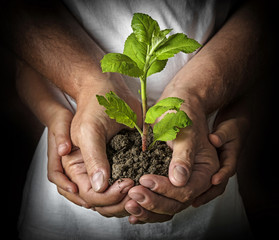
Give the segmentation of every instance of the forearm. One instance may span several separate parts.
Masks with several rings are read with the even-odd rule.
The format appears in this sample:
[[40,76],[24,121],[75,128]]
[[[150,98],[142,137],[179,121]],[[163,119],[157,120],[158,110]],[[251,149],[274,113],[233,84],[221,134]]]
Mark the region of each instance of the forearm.
[[49,127],[51,119],[56,116],[58,111],[70,111],[71,109],[69,104],[66,100],[62,92],[41,75],[25,63],[17,60],[17,73],[16,82],[17,90],[21,98],[34,114],[44,125]]
[[76,20],[58,0],[52,4],[50,0],[49,6],[41,6],[29,4],[20,5],[12,9],[9,15],[5,16],[6,28],[6,35],[11,48],[22,58],[53,83],[74,98],[77,99],[80,92],[85,89],[92,89],[102,79],[106,78],[108,74],[102,74],[99,62],[104,53],[77,22]]
[[191,59],[177,74],[167,87],[163,95],[169,95],[175,92],[177,96],[184,98],[188,109],[199,105],[195,110],[202,110],[206,115],[228,103],[242,94],[255,82],[258,74],[262,71],[259,59],[264,57],[265,51],[262,44],[264,39],[262,18],[258,13],[258,9],[249,5],[254,3],[248,3],[234,13],[224,26],[215,35],[201,50],[198,54]]

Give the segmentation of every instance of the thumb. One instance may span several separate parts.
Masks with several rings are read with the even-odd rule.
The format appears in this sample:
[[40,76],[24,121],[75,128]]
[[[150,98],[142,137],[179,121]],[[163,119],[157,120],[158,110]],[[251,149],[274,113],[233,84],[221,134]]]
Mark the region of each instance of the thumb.
[[234,125],[230,124],[230,122],[228,121],[224,121],[218,125],[216,129],[213,133],[209,134],[209,139],[211,143],[212,144],[217,148],[221,147],[221,146],[230,141],[234,139],[236,134],[237,129],[235,129]]
[[178,187],[185,186],[192,173],[192,168],[194,160],[194,152],[193,143],[191,140],[182,130],[176,139],[173,144],[173,154],[171,162],[169,168],[169,178],[172,184]]
[[70,129],[71,122],[73,117],[73,115],[70,111],[66,110],[58,116],[57,117],[56,123],[54,125],[54,129],[52,129],[52,131],[55,137],[55,141],[56,143],[57,149],[59,156],[64,156],[70,153],[71,149]]
[[104,192],[109,184],[110,171],[110,167],[109,163],[107,159],[106,150],[106,136],[104,132],[100,127],[95,127],[92,125],[88,126],[87,124],[86,128],[81,126],[80,132],[79,145],[81,152],[87,171],[92,187],[95,192]]

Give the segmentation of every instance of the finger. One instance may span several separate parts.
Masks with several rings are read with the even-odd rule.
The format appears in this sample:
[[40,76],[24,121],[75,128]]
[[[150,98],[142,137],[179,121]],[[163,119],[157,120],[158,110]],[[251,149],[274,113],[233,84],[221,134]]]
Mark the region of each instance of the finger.
[[151,175],[145,175],[140,178],[140,184],[154,192],[169,198],[174,199],[182,203],[186,203],[190,198],[189,192],[187,192],[187,188],[183,187],[177,187],[173,185],[172,184],[169,179],[169,178],[157,175],[153,175],[149,174]]
[[83,124],[80,129],[80,140],[79,145],[88,174],[89,175],[93,190],[96,192],[104,192],[108,185],[108,180],[110,176],[110,166],[106,154],[106,140],[104,130],[99,126],[92,124]]
[[147,210],[141,207],[136,201],[132,200],[131,200],[126,203],[125,208],[127,211],[128,212],[136,218],[130,217],[129,216],[129,221],[131,224],[135,224],[139,222],[149,223],[162,222],[169,221],[173,216],[161,214],[154,213]]
[[200,196],[196,198],[192,204],[193,207],[198,207],[207,203],[219,196],[224,192],[228,181],[224,182],[223,183],[216,186],[213,186],[208,190],[204,193],[200,195]]
[[218,148],[222,146],[223,145],[222,141],[218,135],[214,133],[210,133],[212,134],[209,134],[209,138],[210,142],[214,147]]
[[194,158],[194,149],[192,139],[189,134],[189,129],[183,129],[178,135],[176,139],[173,144],[173,153],[169,168],[169,178],[171,182],[174,186],[180,187],[185,185],[189,179],[190,175],[191,175]]
[[237,129],[235,124],[233,124],[233,121],[224,121],[218,125],[216,129],[213,133],[209,134],[209,138],[211,143],[216,147],[218,148],[227,143],[235,139],[238,135],[238,129]]
[[71,182],[65,174],[61,163],[61,158],[58,154],[54,136],[53,134],[49,132],[48,141],[48,178],[50,182],[54,183],[57,187],[62,189],[65,191],[72,193],[76,193],[78,190],[77,185],[72,182]]
[[127,194],[129,190],[133,187],[134,183],[131,179],[123,179],[120,183],[116,182],[106,190],[106,191],[102,193],[98,193],[96,192],[91,188],[88,190],[84,189],[78,184],[79,188],[81,189],[80,194],[81,197],[87,202],[91,203],[91,205],[97,207],[101,207],[113,205],[120,203]]
[[194,199],[201,194],[207,190],[210,186],[210,176],[203,174],[203,171],[194,171],[186,186],[182,187],[174,187],[167,177],[156,175],[145,175],[140,178],[140,184],[145,187],[159,194],[183,203],[185,208],[192,203],[193,199]]
[[220,183],[224,182],[228,181],[229,178],[235,174],[236,170],[237,157],[236,157],[235,153],[236,152],[229,149],[223,149],[223,152],[221,152],[220,157],[220,168],[218,172],[213,175],[212,180],[212,184],[215,185],[222,184]]
[[66,191],[61,188],[58,187],[57,189],[59,193],[69,200],[70,201],[76,204],[77,205],[87,208],[91,207],[77,194],[75,193],[70,193]]
[[73,115],[70,111],[66,110],[65,110],[62,112],[64,113],[57,116],[57,120],[52,131],[55,137],[55,141],[58,148],[58,154],[61,156],[63,156],[69,153],[70,153],[71,149],[70,129],[70,125],[73,117]]
[[109,206],[101,207],[95,207],[95,210],[100,214],[103,216],[108,217],[114,217],[121,218],[129,215],[125,208],[125,204],[130,200],[130,197],[127,195],[120,203]]
[[70,155],[68,155],[62,158],[63,167],[67,175],[72,181],[76,183],[79,189],[79,195],[92,207],[101,207],[116,204],[120,202],[127,194],[129,190],[133,187],[134,183],[131,179],[121,179],[121,181],[117,181],[105,191],[102,193],[95,192],[92,187],[89,176],[88,176],[86,168],[81,155],[80,150],[72,152]]
[[184,205],[181,203],[177,201],[163,196],[153,192],[146,188],[142,186],[137,186],[132,188],[129,192],[129,197],[135,201],[141,206],[145,209],[150,211],[154,213],[170,215],[173,215],[179,212],[184,209]]
[[129,223],[134,225],[137,224],[145,224],[145,222],[141,222],[141,221],[137,219],[138,218],[132,215],[130,215],[128,219]]

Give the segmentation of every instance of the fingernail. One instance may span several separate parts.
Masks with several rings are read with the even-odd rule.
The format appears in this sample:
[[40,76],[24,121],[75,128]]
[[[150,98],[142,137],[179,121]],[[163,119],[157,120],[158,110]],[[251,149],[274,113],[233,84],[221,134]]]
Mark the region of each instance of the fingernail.
[[174,167],[174,170],[173,175],[176,180],[181,183],[186,183],[188,179],[187,172],[187,170],[185,168],[178,165]]
[[140,203],[144,201],[145,198],[144,195],[137,193],[132,193],[128,195],[134,200]]
[[102,172],[100,171],[96,173],[95,173],[92,178],[92,186],[94,191],[97,192],[103,187],[104,183],[104,176]]
[[140,179],[140,184],[145,187],[151,189],[153,189],[155,186],[155,182],[151,180],[146,179],[142,179],[141,181]]
[[68,147],[67,144],[60,144],[58,147],[58,153],[60,156],[64,155]]

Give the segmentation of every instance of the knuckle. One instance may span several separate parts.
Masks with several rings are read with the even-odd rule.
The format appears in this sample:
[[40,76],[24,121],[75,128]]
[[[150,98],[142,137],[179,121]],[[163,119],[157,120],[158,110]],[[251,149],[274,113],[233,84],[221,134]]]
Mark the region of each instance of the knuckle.
[[84,173],[85,167],[84,169],[84,164],[82,163],[76,163],[72,165],[71,164],[70,171],[68,171],[72,174],[78,175],[82,173]]
[[142,211],[142,212],[139,217],[138,215],[137,218],[138,218],[142,221],[145,222],[149,222],[150,221],[150,217],[147,211]]
[[192,164],[190,160],[189,159],[185,159],[187,160],[183,163],[187,170],[190,171],[192,170]]
[[64,168],[68,167],[70,158],[69,155],[65,155],[67,156],[63,156],[61,159],[61,163],[63,167]]
[[156,203],[152,201],[149,199],[148,199],[144,202],[146,202],[145,205],[146,209],[150,211],[152,211],[156,209]]
[[180,202],[185,203],[191,200],[191,198],[192,200],[194,195],[192,190],[190,190],[188,191],[181,196],[180,201]]
[[193,151],[189,149],[187,149],[184,151],[179,153],[179,155],[174,156],[173,159],[175,163],[178,163],[184,165],[188,171],[192,171],[191,170],[193,166],[192,161],[193,163]]
[[152,189],[153,193],[154,192],[160,193],[160,195],[167,196],[167,194],[169,191],[168,185],[167,184],[163,184],[159,183],[160,184],[155,184],[155,185]]
[[67,133],[60,132],[56,132],[54,133],[56,140],[58,140],[59,143],[65,141],[66,138],[67,140]]

